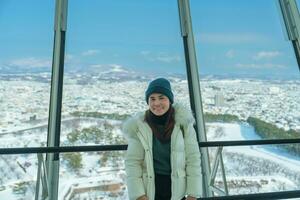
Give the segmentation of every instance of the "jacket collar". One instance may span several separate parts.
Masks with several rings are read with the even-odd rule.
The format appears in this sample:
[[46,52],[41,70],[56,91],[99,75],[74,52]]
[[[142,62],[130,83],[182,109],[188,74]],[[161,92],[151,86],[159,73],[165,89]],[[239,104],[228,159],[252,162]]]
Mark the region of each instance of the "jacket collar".
[[[128,119],[124,122],[122,126],[122,130],[124,133],[126,137],[136,135],[137,132],[140,126],[145,126],[144,117],[145,112],[140,112]],[[184,106],[182,104],[176,103],[172,105],[174,107],[175,111],[175,123],[179,125],[183,125],[184,126],[191,123],[195,123],[194,117],[193,116],[190,110],[189,110]]]

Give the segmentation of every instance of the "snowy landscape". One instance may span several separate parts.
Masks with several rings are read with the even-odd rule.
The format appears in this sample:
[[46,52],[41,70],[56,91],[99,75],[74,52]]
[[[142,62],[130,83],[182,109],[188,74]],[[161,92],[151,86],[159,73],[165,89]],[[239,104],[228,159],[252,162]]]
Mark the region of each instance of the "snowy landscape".
[[[120,130],[120,126],[126,117],[147,108],[144,98],[144,92],[150,77],[127,74],[119,68],[107,75],[84,74],[79,75],[69,74],[65,75],[62,113],[61,142],[62,146],[106,144],[127,144]],[[300,134],[300,91],[299,80],[269,80],[205,77],[200,81],[201,87],[204,111],[208,113],[219,114],[231,114],[239,117],[241,123],[230,123],[212,122],[206,123],[208,140],[212,141],[260,139],[251,126],[244,121],[250,116],[256,117],[286,130],[295,130]],[[37,147],[46,145],[49,101],[50,91],[50,75],[46,73],[36,74],[0,75],[0,148],[19,147]],[[300,156],[290,154],[279,146],[265,145],[258,146],[224,147],[223,152],[223,157],[229,194],[242,194],[264,192],[292,190],[299,190],[300,180]],[[125,152],[90,152],[82,153],[60,154],[60,161],[59,199],[63,200],[106,199],[127,199],[127,194],[125,181],[124,162]],[[13,200],[18,199],[34,199],[38,160],[36,155],[0,155],[0,193],[1,199]],[[185,78],[181,76],[170,76],[175,96],[175,100],[189,106],[188,84]],[[219,170],[215,184],[219,189],[224,187]],[[214,160],[216,148],[210,148],[210,161]],[[86,116],[93,112],[95,116]]]

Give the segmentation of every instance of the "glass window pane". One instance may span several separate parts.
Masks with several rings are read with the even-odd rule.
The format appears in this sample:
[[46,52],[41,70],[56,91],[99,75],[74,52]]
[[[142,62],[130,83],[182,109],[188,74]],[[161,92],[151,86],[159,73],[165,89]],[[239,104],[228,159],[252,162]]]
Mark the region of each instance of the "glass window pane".
[[54,2],[49,0],[41,2],[36,0],[18,1],[13,0],[9,1],[1,1],[0,18],[0,26],[5,27],[5,31],[1,31],[0,36],[0,120],[0,147],[31,146],[40,146],[44,144],[46,140],[46,132],[48,121],[48,113],[50,90],[51,68],[51,64],[53,44]]
[[36,191],[36,182],[37,176],[38,160],[36,154],[20,154],[16,155],[0,155],[0,164],[1,168],[0,173],[0,195],[2,199],[13,200],[23,199],[26,200],[33,199]]
[[208,136],[211,140],[252,139],[289,138],[296,137],[300,130],[299,112],[300,105],[296,99],[300,99],[299,72],[295,56],[291,43],[285,39],[281,25],[279,9],[274,1],[247,1],[238,2],[230,0],[222,2],[212,1],[197,1],[191,0],[191,7],[193,24],[203,97],[205,118],[208,127],[214,127],[217,123],[235,127],[233,133],[223,136],[218,133],[212,133]]
[[[299,145],[294,145],[289,144],[285,145],[261,145],[255,146],[225,147],[222,152],[225,168],[226,180],[229,191],[229,195],[238,194],[244,194],[268,192],[288,191],[293,190],[299,190],[299,185],[300,181],[299,170],[300,159],[299,155]],[[222,178],[222,171],[219,165],[214,186],[224,189],[224,182]],[[211,147],[210,151],[212,160],[216,158],[216,149]],[[291,153],[296,148],[298,153]]]
[[[176,101],[189,102],[188,96],[187,83],[185,79],[185,65],[182,48],[182,42],[178,18],[178,9],[176,1],[162,2],[143,2],[139,1],[119,2],[110,1],[106,2],[93,1],[89,2],[83,1],[69,1],[67,40],[66,45],[66,67],[64,79],[63,114],[62,123],[63,129],[61,141],[61,145],[98,144],[122,144],[126,143],[120,130],[120,126],[123,120],[137,112],[147,109],[144,93],[148,83],[153,77],[164,76],[170,79],[173,84]],[[78,135],[75,140],[73,135]],[[70,141],[71,136],[75,141]]]
[[125,151],[116,151],[112,152],[101,152],[79,153],[69,153],[61,154],[59,189],[59,199],[86,199],[84,198],[93,199],[128,199],[125,180],[124,159]]

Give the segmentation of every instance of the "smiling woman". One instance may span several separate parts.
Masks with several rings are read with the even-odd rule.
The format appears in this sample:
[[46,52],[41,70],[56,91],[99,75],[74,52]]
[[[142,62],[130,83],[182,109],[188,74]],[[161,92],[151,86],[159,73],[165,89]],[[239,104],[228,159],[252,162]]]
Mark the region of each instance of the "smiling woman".
[[168,97],[162,94],[156,93],[154,93],[150,95],[149,100],[149,108],[151,111],[153,113],[158,116],[160,116],[164,114],[168,111],[170,102]]
[[[216,156],[213,148],[201,147],[201,157],[197,142],[201,141],[200,145],[206,144],[206,130],[215,140],[234,139],[231,134],[235,130],[241,135],[250,134],[238,125],[226,126],[225,121],[233,121],[248,126],[247,121],[255,126],[261,135],[274,138],[295,136],[299,132],[300,88],[298,70],[290,44],[284,40],[278,10],[273,0],[262,0],[243,1],[191,0],[190,7],[187,0],[142,1],[56,0],[0,0],[0,27],[5,27],[0,34],[0,145],[1,154],[16,151],[9,147],[22,147],[18,153],[32,152],[28,154],[0,156],[0,196],[9,200],[46,196],[50,199],[129,199],[168,199],[177,200],[184,198],[191,200],[201,196],[206,197],[242,193],[268,192],[299,188],[300,184],[297,168],[294,173],[259,156],[267,156],[267,153],[257,155],[251,146],[248,151],[241,151],[240,146],[233,152],[231,147],[219,148]],[[51,148],[37,148],[41,151],[75,149],[70,153],[47,154],[46,167],[43,163],[45,157],[39,155],[36,161],[35,148],[26,147],[47,146]],[[201,78],[201,88],[198,77],[196,54],[199,59]],[[215,164],[210,175],[210,158],[220,159]],[[227,177],[220,175],[217,166],[224,159],[222,171]],[[222,126],[208,125],[208,120],[221,122]],[[105,152],[77,152],[95,149]],[[190,102],[193,113],[185,108]],[[276,179],[280,179],[274,188],[272,182]],[[125,160],[126,147],[126,141],[129,145]],[[30,181],[40,177],[43,181]],[[192,18],[194,33],[190,26]],[[199,134],[197,139],[194,126]],[[229,127],[225,132],[221,127]],[[31,190],[36,183],[36,191]],[[163,76],[167,78],[152,79]],[[285,149],[291,150],[292,145]],[[195,53],[193,34],[195,38]]]
[[174,102],[174,98],[170,83],[166,78],[157,78],[149,83],[148,87],[145,93],[146,101],[149,107],[145,112],[138,113],[137,115],[127,120],[123,125],[123,131],[128,141],[128,147],[125,162],[127,177],[128,196],[130,200],[177,200],[181,199],[196,200],[201,194],[200,190],[202,181],[200,169],[200,154],[195,131],[193,126],[194,122],[192,114],[180,104]]
[[146,92],[146,100],[148,105],[151,112],[158,116],[160,116],[166,113],[169,109],[171,104],[173,104],[174,99],[170,83],[169,81],[163,78],[159,78],[149,84],[148,88]]
[[[62,126],[61,145],[110,145],[127,144],[120,130],[120,125],[124,117],[145,108],[147,104],[144,103],[144,87],[153,76],[180,73],[185,73],[182,45],[178,20],[178,6],[176,1],[141,1],[137,0],[121,1],[75,0],[77,1],[68,1],[68,24],[66,34],[66,53],[62,107]],[[103,167],[111,167],[111,160],[116,159],[120,165],[115,167],[119,173],[124,172],[123,157],[115,157],[106,161],[109,157],[101,154],[97,158],[99,173],[89,173],[88,177],[101,176],[100,172]],[[68,172],[59,178],[63,183],[69,181]],[[82,168],[77,171],[87,171],[91,168],[87,165],[78,165]],[[187,92],[187,82],[176,86]],[[177,96],[187,102],[187,96],[182,93]],[[65,161],[61,161],[61,172],[66,169]],[[158,107],[154,109],[160,113],[165,111]],[[76,178],[80,178],[80,174],[71,174]],[[108,198],[103,193],[98,197]],[[89,159],[83,154],[82,160]],[[60,189],[63,189],[64,185],[60,183]],[[71,122],[69,118],[77,118]],[[80,194],[86,195],[87,191]],[[117,197],[122,198],[123,194]]]

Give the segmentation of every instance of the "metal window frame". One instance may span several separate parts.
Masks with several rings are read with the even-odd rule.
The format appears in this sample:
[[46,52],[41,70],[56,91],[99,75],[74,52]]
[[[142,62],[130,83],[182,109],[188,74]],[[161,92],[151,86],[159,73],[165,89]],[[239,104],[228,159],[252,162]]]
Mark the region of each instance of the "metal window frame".
[[[62,101],[63,87],[64,63],[65,49],[65,44],[67,24],[67,16],[68,0],[56,0],[55,15],[54,38],[53,55],[52,66],[51,89],[50,97],[49,120],[48,124],[47,147],[59,147],[60,145],[61,116]],[[46,156],[46,168],[48,179],[48,190],[46,195],[45,192],[47,190],[43,190],[42,196],[46,196],[51,200],[57,200],[58,193],[59,175],[59,153],[48,153]]]
[[[194,40],[191,17],[190,12],[190,5],[188,0],[178,0],[179,19],[180,19],[181,34],[183,41],[184,52],[186,64],[187,76],[188,84],[190,99],[191,111],[192,109],[196,122],[195,128],[197,135],[197,140],[203,142],[207,142],[206,134],[202,102],[198,69],[197,62]],[[208,148],[200,148],[201,160],[202,186],[202,196],[212,196],[212,192],[209,186],[210,179],[211,173],[209,157]]]
[[[37,154],[39,155],[43,153],[57,153],[80,152],[103,151],[122,151],[127,149],[127,145],[94,145],[92,146],[75,146],[53,147],[44,147],[10,148],[0,148],[0,155],[25,154]],[[263,193],[250,194],[236,195],[229,195],[223,196],[207,197],[199,198],[199,200],[248,200],[259,199],[263,200],[280,199],[285,199],[300,198],[300,190],[294,190],[292,191],[273,192]],[[237,141],[225,141],[203,142],[199,142],[199,146],[202,148],[212,147],[235,146],[261,145],[277,144],[281,144],[300,143],[300,138],[298,139],[287,139],[265,140],[259,140]]]
[[300,16],[296,1],[294,0],[278,0],[279,5],[282,16],[282,18],[284,22],[286,33],[288,38],[291,42],[294,49],[295,56],[297,61],[299,70],[300,70]]
[[[74,152],[103,151],[122,151],[127,149],[127,145],[102,145],[86,146],[60,147],[60,135],[61,115],[63,80],[66,31],[67,27],[67,16],[68,0],[56,0],[55,17],[54,38],[51,85],[48,131],[47,142],[47,147],[7,148],[0,148],[0,155],[19,154],[28,154],[37,153],[40,161],[40,166],[44,166],[41,160],[41,154],[46,153],[46,172],[47,182],[43,184],[47,186],[47,194],[43,193],[43,197],[52,200],[56,200],[58,193],[59,153]],[[209,147],[239,146],[248,145],[286,144],[300,143],[300,139],[264,140],[232,141],[219,141],[207,142],[205,131],[205,127],[198,70],[190,12],[189,0],[178,0],[179,15],[186,63],[187,75],[191,105],[191,107],[196,119],[196,128],[198,142],[201,154],[201,160],[203,179],[203,199],[233,199],[284,199],[300,197],[300,190],[239,195],[235,195],[212,197],[212,193],[211,188],[209,188],[210,168],[208,152]],[[292,41],[299,68],[300,70],[300,58],[299,37],[300,33],[299,12],[295,4],[295,0],[278,0],[280,5],[289,38]]]
[[[183,41],[186,64],[188,82],[191,106],[192,110],[195,115],[196,121],[196,130],[198,137],[199,146],[201,147],[201,143],[206,142],[206,138],[205,127],[201,96],[199,76],[196,56],[194,40],[190,10],[189,0],[178,0],[179,14],[181,30],[181,34]],[[202,197],[213,197],[213,192],[216,194],[228,194],[228,188],[227,188],[225,172],[222,156],[222,148],[219,148],[217,154],[217,158],[213,166],[213,173],[211,173],[208,151],[203,145],[200,149],[201,157],[201,166],[203,185]],[[295,53],[299,68],[300,70],[300,48],[299,44],[300,32],[300,17],[295,0],[278,0],[281,7],[281,11],[285,22],[285,26],[290,40],[292,40]],[[224,183],[224,191],[218,188],[213,185],[216,172],[221,161],[222,175]],[[232,141],[228,141],[226,146],[234,146],[234,143],[244,143],[241,141],[236,142]],[[261,143],[264,143],[261,141],[252,141],[254,146]],[[297,139],[295,140],[290,140],[291,143],[297,143]],[[274,144],[272,140],[268,140],[270,144]]]

